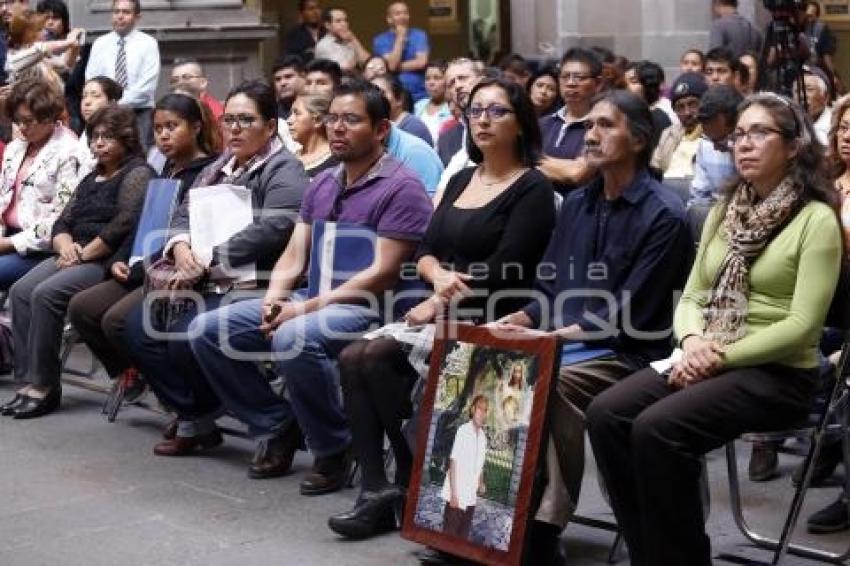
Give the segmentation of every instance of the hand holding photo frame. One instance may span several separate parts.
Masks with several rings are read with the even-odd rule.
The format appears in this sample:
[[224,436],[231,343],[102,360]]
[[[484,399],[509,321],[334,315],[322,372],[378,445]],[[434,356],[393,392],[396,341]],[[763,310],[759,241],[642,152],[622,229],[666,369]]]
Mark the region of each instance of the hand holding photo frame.
[[406,506],[402,536],[452,554],[487,564],[520,564],[531,505],[533,484],[545,430],[545,413],[553,375],[560,361],[558,340],[548,335],[536,332],[499,331],[491,328],[448,324],[439,328],[432,353],[429,376],[422,400],[413,472]]

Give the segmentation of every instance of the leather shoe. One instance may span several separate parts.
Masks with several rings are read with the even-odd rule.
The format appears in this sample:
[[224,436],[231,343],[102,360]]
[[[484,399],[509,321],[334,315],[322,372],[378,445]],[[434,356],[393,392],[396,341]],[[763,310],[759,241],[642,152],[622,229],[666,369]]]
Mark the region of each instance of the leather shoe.
[[290,472],[295,453],[303,444],[303,436],[297,424],[293,423],[272,438],[260,441],[254,455],[248,474],[251,479],[264,479],[282,476]]
[[190,437],[185,437],[177,436],[170,440],[167,440],[156,445],[153,450],[154,454],[161,456],[185,456],[191,454],[197,449],[209,449],[223,444],[223,438],[219,430],[216,429],[207,434]]
[[300,485],[300,494],[309,496],[326,494],[337,491],[343,488],[349,475],[352,462],[349,447],[337,453],[329,456],[319,457],[315,459],[312,472],[306,476]]
[[179,419],[175,418],[170,421],[162,431],[162,435],[164,439],[169,440],[176,438],[177,434],[178,425]]
[[34,398],[27,396],[23,402],[14,411],[13,418],[18,419],[28,419],[37,418],[52,413],[60,406],[61,396],[61,386],[54,386],[46,396],[40,399]]
[[748,470],[749,479],[754,482],[764,482],[772,479],[778,475],[778,457],[777,453],[778,447],[773,443],[768,442],[766,443],[754,443],[752,449]]
[[26,401],[27,397],[26,395],[20,393],[16,393],[16,395],[9,401],[0,406],[0,414],[7,416],[12,416],[17,408],[19,407]]
[[385,532],[400,529],[402,514],[402,509],[405,497],[403,488],[396,486],[388,486],[380,491],[364,493],[352,509],[329,518],[328,525],[331,530],[340,535],[352,539],[365,539]]

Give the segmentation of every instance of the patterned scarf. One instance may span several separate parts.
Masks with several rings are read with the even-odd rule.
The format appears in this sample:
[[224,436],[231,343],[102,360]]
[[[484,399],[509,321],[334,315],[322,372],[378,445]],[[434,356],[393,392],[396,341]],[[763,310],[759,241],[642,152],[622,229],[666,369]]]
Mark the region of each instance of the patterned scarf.
[[703,311],[706,338],[722,344],[730,344],[742,338],[745,334],[744,322],[748,312],[748,300],[750,289],[749,268],[773,238],[793,217],[800,208],[802,188],[787,176],[763,201],[756,203],[757,193],[750,183],[743,183],[736,188],[726,210],[723,226],[728,236],[728,251],[719,269],[709,301]]

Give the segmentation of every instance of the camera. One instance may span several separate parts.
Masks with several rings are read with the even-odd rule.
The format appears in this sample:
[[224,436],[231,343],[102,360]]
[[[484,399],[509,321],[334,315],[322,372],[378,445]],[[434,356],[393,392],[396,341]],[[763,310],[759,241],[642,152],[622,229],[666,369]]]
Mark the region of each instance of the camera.
[[766,10],[773,12],[799,12],[804,10],[805,0],[763,0],[763,4]]

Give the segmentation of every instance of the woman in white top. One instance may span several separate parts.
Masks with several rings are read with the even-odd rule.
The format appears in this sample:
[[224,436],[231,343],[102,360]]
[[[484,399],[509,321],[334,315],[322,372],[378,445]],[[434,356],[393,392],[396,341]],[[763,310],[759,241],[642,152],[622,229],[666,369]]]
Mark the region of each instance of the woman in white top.
[[453,117],[446,98],[446,85],[445,78],[446,64],[442,61],[431,61],[426,68],[425,75],[425,85],[428,97],[417,102],[414,106],[414,115],[424,123],[430,132],[435,148],[438,142],[440,131],[445,122]]
[[50,84],[42,81],[25,81],[14,85],[6,103],[6,111],[20,131],[20,137],[9,143],[5,150],[0,171],[0,290],[6,290],[50,253],[52,227],[78,183],[82,170],[82,158],[76,135],[58,120],[64,109],[64,99]]
[[[110,103],[116,103],[123,97],[123,87],[111,78],[103,76],[99,76],[90,79],[85,83],[82,93],[80,108],[80,115],[83,121],[83,127],[88,122],[93,114]],[[84,170],[83,175],[94,169],[96,160],[90,149],[86,133],[84,128],[79,139],[79,148],[84,160],[83,164]]]

